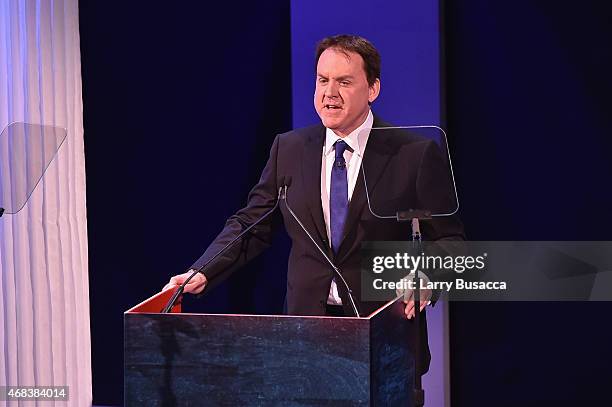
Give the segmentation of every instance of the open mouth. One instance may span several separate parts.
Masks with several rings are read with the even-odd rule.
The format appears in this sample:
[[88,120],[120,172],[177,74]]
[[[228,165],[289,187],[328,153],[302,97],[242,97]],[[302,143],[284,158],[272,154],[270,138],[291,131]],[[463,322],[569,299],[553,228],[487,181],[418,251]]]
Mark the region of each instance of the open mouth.
[[329,110],[332,110],[341,109],[341,106],[328,104],[325,104],[324,107],[325,108]]

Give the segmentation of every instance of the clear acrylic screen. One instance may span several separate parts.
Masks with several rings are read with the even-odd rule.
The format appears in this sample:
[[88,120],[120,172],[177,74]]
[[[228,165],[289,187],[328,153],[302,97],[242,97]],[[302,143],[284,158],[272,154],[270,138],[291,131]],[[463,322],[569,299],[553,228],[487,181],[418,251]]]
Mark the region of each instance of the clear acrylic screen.
[[0,134],[0,208],[4,208],[5,213],[12,214],[17,213],[25,204],[44,174],[67,135],[66,129],[56,126],[32,124],[17,122],[9,125]]
[[[456,212],[459,206],[450,156],[445,132],[436,125],[418,126],[376,127],[371,129],[364,129],[363,132],[370,131],[360,174],[365,183],[369,208],[376,217],[396,219],[398,212],[413,210],[430,212],[433,217],[450,216]],[[386,168],[373,168],[367,158],[369,154],[378,155],[377,164]],[[402,177],[414,177],[414,182],[404,178]],[[363,139],[364,134],[359,134],[359,140]],[[403,186],[408,186],[412,190],[405,190]],[[385,185],[384,189],[378,186]],[[416,190],[412,189],[416,184]]]

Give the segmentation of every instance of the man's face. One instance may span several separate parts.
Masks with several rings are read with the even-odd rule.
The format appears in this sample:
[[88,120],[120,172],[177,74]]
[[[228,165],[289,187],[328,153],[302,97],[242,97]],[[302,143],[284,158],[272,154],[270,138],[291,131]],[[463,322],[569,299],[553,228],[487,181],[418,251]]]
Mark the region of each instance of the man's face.
[[368,102],[373,102],[379,94],[380,84],[378,78],[372,86],[368,85],[362,57],[358,54],[353,52],[343,52],[328,47],[321,55],[317,64],[317,71],[316,86],[314,98],[314,106],[324,126],[330,128],[340,137],[344,137],[361,125],[366,118],[369,110]]

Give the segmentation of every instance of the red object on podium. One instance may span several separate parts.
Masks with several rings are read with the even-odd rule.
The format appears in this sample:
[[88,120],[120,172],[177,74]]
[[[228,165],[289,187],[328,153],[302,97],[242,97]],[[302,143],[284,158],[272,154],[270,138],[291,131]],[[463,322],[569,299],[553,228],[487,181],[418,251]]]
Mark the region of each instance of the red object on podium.
[[[146,300],[133,307],[126,312],[128,313],[160,313],[161,311],[167,304],[170,299],[178,289],[178,287],[174,289],[170,289],[160,292]],[[181,313],[181,296],[172,308],[171,313]]]

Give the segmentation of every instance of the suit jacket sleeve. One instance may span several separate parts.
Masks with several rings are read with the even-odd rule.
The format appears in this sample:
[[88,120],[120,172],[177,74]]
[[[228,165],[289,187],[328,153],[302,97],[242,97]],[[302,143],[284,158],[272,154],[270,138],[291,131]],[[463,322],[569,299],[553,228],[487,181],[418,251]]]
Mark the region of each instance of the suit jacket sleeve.
[[[452,179],[449,166],[436,143],[431,141],[424,150],[419,167],[416,184],[418,205],[419,208],[431,210],[432,214],[451,213],[457,209],[458,205],[455,192],[455,186]],[[421,227],[424,240],[432,241],[443,240],[465,240],[463,225],[455,213],[447,216],[434,217],[430,220],[421,222]]]
[[[201,256],[190,268],[197,269],[207,262],[247,227],[254,223],[267,212],[273,208],[278,196],[277,175],[277,161],[279,137],[274,139],[269,158],[258,182],[250,192],[248,196],[247,205],[229,218],[223,229]],[[224,254],[220,256],[207,266],[203,272],[209,281],[214,279],[222,274],[225,277],[254,258],[270,246],[272,237],[272,227],[278,218],[278,211],[271,214],[264,220],[231,246]]]

